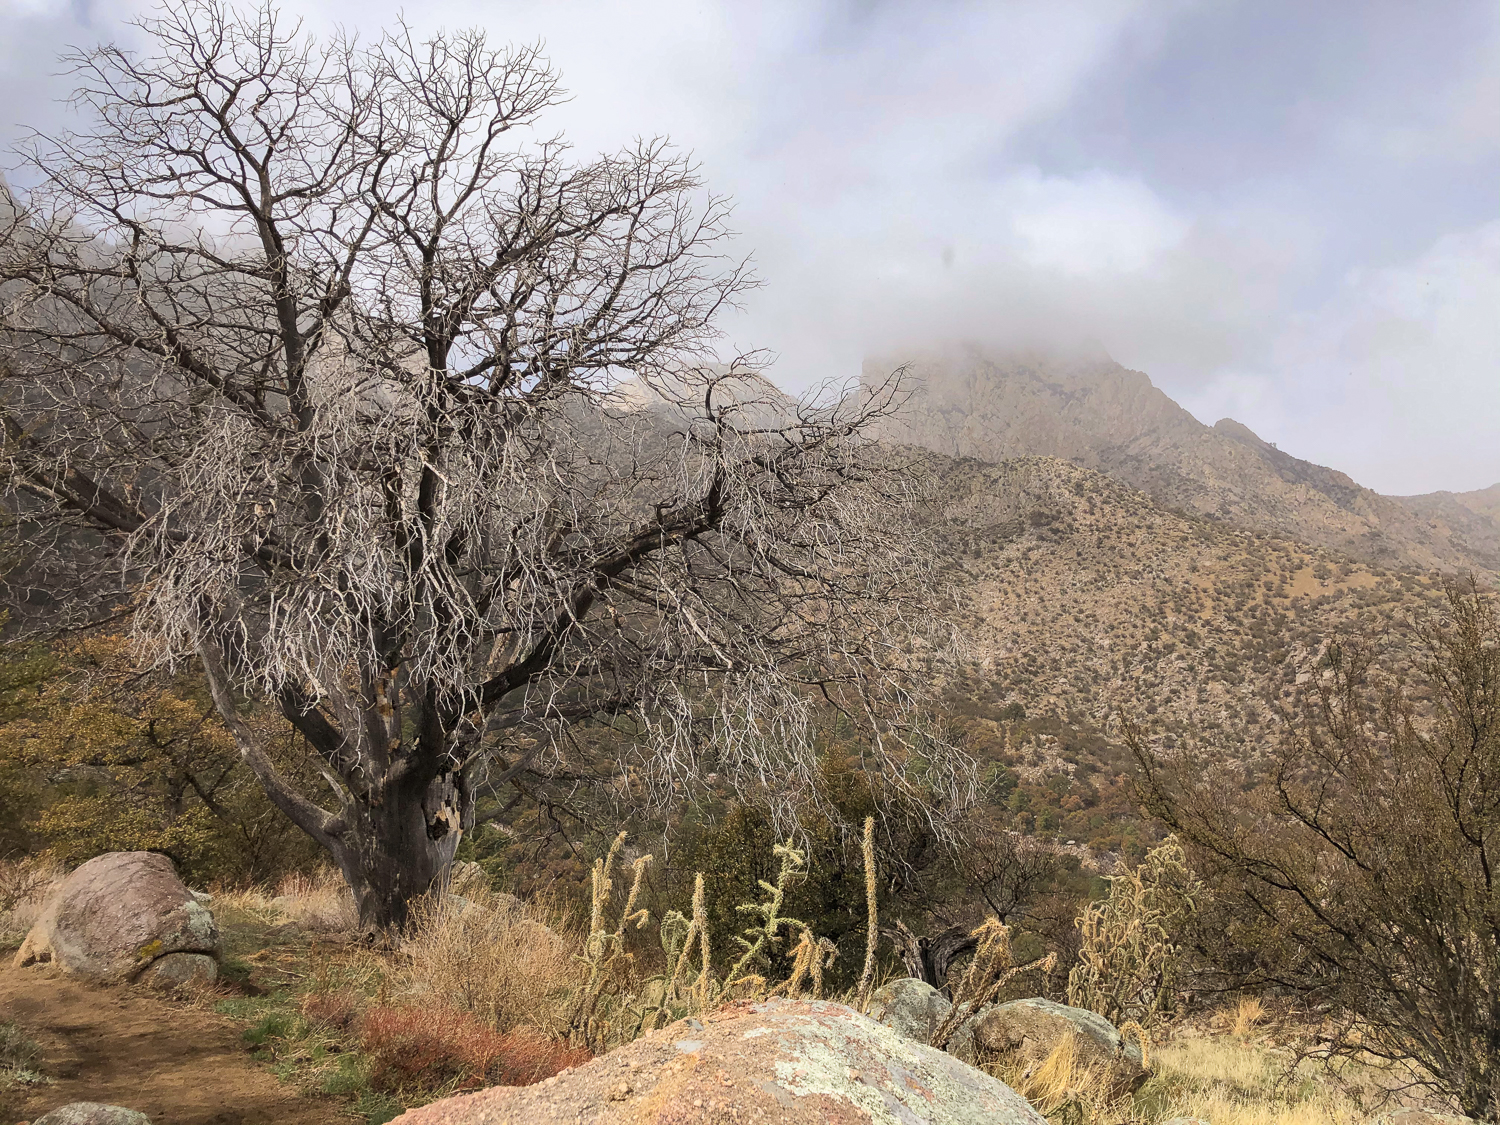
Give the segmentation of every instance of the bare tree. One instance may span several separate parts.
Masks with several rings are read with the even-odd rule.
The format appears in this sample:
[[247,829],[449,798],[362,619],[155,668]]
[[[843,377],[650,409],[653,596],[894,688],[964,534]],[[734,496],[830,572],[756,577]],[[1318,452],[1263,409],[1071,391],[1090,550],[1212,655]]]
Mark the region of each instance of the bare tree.
[[[966,763],[920,729],[920,698],[900,659],[933,625],[921,606],[933,585],[910,473],[861,434],[900,399],[897,381],[866,397],[794,402],[775,392],[752,363],[714,364],[715,316],[753,283],[743,264],[726,256],[726,202],[705,193],[689,161],[659,140],[581,164],[532,126],[562,93],[536,49],[492,50],[477,31],[417,41],[404,28],[367,47],[339,37],[320,44],[266,6],[243,18],[217,0],[175,0],[141,25],[156,47],[144,58],[109,45],[74,57],[93,130],[33,141],[30,191],[3,241],[6,453],[15,504],[88,531],[133,587],[138,640],[160,659],[196,658],[243,757],[276,805],[331,853],[354,889],[366,926],[404,925],[408,902],[445,874],[480,787],[545,767],[566,722],[631,713],[640,733],[625,764],[652,793],[706,772],[787,806],[816,790],[809,716],[830,704],[865,722],[869,745],[891,782],[964,797]],[[241,714],[247,698],[269,699],[305,738],[326,783],[321,793],[298,790],[276,767]],[[629,374],[650,408],[618,393]]]
[[1126,736],[1141,766],[1144,804],[1195,846],[1194,858],[1215,896],[1219,931],[1196,942],[1229,983],[1278,986],[1327,1000],[1348,1017],[1333,1051],[1418,1064],[1412,1078],[1454,1098],[1466,1115],[1500,1121],[1500,626],[1493,594],[1471,581],[1448,589],[1446,616],[1420,627],[1426,655],[1409,686],[1381,674],[1370,647],[1361,643],[1333,644],[1299,711],[1289,714],[1269,785],[1247,793],[1220,772],[1190,760],[1163,761],[1134,729]]

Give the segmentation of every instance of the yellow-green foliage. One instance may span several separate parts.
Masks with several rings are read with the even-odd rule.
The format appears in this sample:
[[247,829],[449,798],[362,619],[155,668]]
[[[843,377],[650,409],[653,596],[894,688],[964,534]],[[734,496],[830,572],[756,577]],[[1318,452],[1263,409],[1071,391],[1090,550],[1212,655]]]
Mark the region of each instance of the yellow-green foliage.
[[[260,879],[312,860],[315,850],[272,806],[239,761],[238,751],[197,679],[192,674],[169,675],[140,668],[125,636],[95,634],[44,650],[12,651],[0,663],[0,812],[7,821],[0,847],[10,851],[46,850],[69,866],[110,850],[162,850],[173,856],[189,878]],[[257,713],[246,715],[283,759],[295,758],[291,728],[277,716]]]
[[1200,887],[1187,866],[1183,848],[1174,836],[1150,852],[1135,871],[1111,878],[1108,898],[1087,908],[1078,920],[1082,940],[1078,963],[1069,974],[1068,1003],[1097,1012],[1117,1025],[1130,1020],[1146,1023],[1170,1005],[1173,993],[1173,973],[1177,955],[1172,936],[1196,908]]

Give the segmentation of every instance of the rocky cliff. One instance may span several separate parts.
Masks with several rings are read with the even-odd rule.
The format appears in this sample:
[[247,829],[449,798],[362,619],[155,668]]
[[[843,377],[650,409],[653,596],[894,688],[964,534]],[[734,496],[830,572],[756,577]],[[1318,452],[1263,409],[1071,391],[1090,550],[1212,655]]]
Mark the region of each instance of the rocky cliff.
[[[992,462],[1027,456],[1055,457],[1106,473],[1144,491],[1161,504],[1198,515],[1285,535],[1378,564],[1455,571],[1474,569],[1500,575],[1500,486],[1483,492],[1403,498],[1383,496],[1356,483],[1345,474],[1289,455],[1229,418],[1205,426],[1151,383],[1150,378],[1101,356],[1063,359],[1037,355],[996,356],[971,346],[935,352],[908,365],[915,391],[902,417],[886,427],[884,437],[946,454]],[[866,380],[881,376],[894,365],[887,359],[866,362]]]

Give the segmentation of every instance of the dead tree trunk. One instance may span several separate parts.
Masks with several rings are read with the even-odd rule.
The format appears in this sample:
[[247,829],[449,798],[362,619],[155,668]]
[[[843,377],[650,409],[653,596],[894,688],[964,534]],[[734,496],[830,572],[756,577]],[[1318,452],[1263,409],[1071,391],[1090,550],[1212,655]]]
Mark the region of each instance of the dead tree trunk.
[[917,937],[904,922],[898,921],[895,927],[884,931],[897,948],[909,976],[922,981],[945,993],[949,969],[958,958],[976,947],[977,941],[964,926],[952,926],[931,937]]

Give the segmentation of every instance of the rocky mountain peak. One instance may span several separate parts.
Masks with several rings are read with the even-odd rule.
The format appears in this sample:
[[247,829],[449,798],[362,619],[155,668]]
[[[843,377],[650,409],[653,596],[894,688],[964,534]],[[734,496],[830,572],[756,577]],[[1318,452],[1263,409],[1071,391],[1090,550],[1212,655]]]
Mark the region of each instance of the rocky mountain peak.
[[880,357],[865,362],[867,383],[904,362],[915,388],[904,415],[885,426],[884,437],[949,455],[994,462],[1026,456],[1056,457],[1106,473],[1146,492],[1162,505],[1256,529],[1271,531],[1377,563],[1433,569],[1500,571],[1500,500],[1486,504],[1483,493],[1406,498],[1385,497],[1361,486],[1344,473],[1287,454],[1232,418],[1204,425],[1152,383],[1146,373],[1130,370],[1103,355],[1000,354],[972,345],[934,349],[914,357]]

